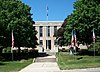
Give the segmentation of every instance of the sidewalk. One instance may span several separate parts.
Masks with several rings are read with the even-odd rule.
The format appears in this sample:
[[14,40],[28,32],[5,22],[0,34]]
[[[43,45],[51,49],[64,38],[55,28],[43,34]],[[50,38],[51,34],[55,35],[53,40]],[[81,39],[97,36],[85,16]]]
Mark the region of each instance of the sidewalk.
[[37,58],[36,62],[31,64],[20,71],[18,72],[60,72],[60,70],[57,64],[55,59],[57,58],[53,55],[54,56],[50,56],[42,57]]
[[60,70],[56,62],[56,58],[55,55],[51,55],[53,56],[39,57],[35,60],[36,62],[31,64],[20,71],[18,72],[100,72],[100,68],[92,68],[82,69],[78,69],[64,70]]

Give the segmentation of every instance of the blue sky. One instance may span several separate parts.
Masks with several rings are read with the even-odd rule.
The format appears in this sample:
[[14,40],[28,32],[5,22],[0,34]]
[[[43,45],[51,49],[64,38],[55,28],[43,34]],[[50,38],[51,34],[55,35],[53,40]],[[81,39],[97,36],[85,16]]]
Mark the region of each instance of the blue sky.
[[77,0],[20,0],[31,7],[31,13],[33,14],[32,17],[34,21],[46,21],[47,20],[46,17],[46,6],[47,4],[49,9],[48,10],[48,20],[51,21],[64,21],[64,20],[67,16],[71,14],[74,9],[73,7],[73,3]]

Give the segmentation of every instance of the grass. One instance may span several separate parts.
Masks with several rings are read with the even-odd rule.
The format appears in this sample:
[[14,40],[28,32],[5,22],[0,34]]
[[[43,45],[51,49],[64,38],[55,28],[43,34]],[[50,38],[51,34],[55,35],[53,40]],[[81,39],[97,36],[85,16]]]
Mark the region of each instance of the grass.
[[16,61],[9,61],[1,62],[0,60],[0,72],[17,72],[28,65],[32,63],[32,59],[28,59],[30,60],[26,60]]
[[61,53],[57,53],[58,62],[57,60],[57,62],[60,68],[60,69],[64,70],[69,69],[78,69],[87,68],[91,68],[100,67],[100,56],[95,56],[95,59],[94,56],[85,56],[87,55],[83,56],[74,55],[76,56],[70,56],[70,55],[66,53],[60,52]]

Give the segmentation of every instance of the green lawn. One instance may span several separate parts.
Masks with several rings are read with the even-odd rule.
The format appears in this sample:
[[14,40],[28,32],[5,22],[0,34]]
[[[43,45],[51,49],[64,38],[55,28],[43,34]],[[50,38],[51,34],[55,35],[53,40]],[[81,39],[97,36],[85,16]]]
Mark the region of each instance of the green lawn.
[[77,55],[71,56],[66,53],[60,52],[58,53],[57,54],[58,61],[57,62],[61,70],[62,68],[63,70],[70,69],[76,69],[87,68],[100,67],[100,56],[95,56],[95,59],[94,56],[77,56],[79,55],[75,56]]
[[26,66],[32,63],[32,59],[30,59],[28,60],[15,61],[12,61],[0,62],[0,72],[17,72]]

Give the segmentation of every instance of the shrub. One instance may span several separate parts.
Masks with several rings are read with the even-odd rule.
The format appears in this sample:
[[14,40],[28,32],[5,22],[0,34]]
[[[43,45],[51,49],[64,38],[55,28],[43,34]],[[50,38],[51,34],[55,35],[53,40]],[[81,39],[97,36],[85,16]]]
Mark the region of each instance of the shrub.
[[6,47],[8,48],[3,48],[3,53],[11,53],[11,47]]
[[81,55],[89,55],[90,51],[89,53],[87,49],[82,49],[76,54]]

